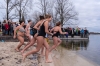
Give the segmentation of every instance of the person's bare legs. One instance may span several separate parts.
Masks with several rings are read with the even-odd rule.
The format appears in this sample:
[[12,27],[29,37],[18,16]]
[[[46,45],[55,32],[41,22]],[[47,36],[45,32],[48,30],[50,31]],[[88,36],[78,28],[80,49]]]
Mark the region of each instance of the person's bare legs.
[[35,35],[31,40],[30,44],[26,45],[24,49],[22,50],[21,51],[22,55],[23,54],[25,50],[26,50],[33,45],[36,41],[37,34],[35,34]]
[[18,40],[20,41],[19,45],[17,46],[15,50],[18,52],[20,51],[20,47],[24,44],[24,38],[22,36],[18,36]]
[[50,52],[58,46],[58,38],[57,37],[53,37],[53,45],[50,50]]
[[25,59],[28,55],[33,54],[37,52],[41,49],[44,42],[44,37],[40,36],[38,36],[37,39],[37,45],[36,49],[33,50],[28,52],[29,53],[22,54],[23,58],[23,61],[25,61]]
[[56,48],[53,48],[57,51],[58,51],[57,48],[57,46],[59,46],[61,43],[62,41],[59,37],[58,40],[58,44],[57,44]]
[[62,40],[59,38],[58,37],[58,42],[57,46],[59,46],[61,44]]
[[53,62],[50,60],[49,59],[49,48],[50,50],[49,45],[46,39],[44,39],[44,47],[46,48],[45,53],[45,57],[46,61],[44,62],[49,63]]
[[44,48],[45,50],[44,46],[42,46],[41,53],[42,56],[46,55],[44,53]]
[[31,44],[26,45],[23,50],[21,50],[22,55],[23,54],[25,50],[26,50],[34,44],[36,40],[34,37],[31,42],[29,43]]
[[27,40],[29,40],[26,46],[31,43],[31,35],[30,35],[26,37],[29,39]]

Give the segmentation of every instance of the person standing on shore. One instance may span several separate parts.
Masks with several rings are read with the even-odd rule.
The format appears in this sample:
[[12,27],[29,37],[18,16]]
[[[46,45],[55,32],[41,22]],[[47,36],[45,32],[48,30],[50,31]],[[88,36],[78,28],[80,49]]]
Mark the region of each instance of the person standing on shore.
[[8,21],[6,19],[5,30],[6,35],[8,35],[9,25],[8,26]]
[[5,35],[5,27],[3,22],[2,25],[2,35]]
[[13,37],[15,40],[16,36],[20,42],[19,44],[15,49],[18,53],[20,51],[20,47],[24,44],[24,40],[25,30],[23,26],[24,26],[24,21],[20,21],[20,25],[16,27],[14,31],[14,36]]
[[10,30],[10,34],[12,37],[13,33],[13,24],[11,22]]
[[88,31],[86,27],[85,26],[84,33],[84,37],[87,38],[88,38]]
[[57,46],[61,44],[62,40],[61,42],[60,38],[57,37],[61,34],[67,34],[67,32],[62,32],[61,27],[61,23],[59,22],[55,24],[57,25],[53,28],[52,28],[50,32],[53,32],[53,37],[52,35],[53,41],[53,45],[50,50],[50,53],[54,48],[55,50]]
[[84,32],[83,27],[80,32],[81,34],[81,38],[84,38]]
[[[54,34],[50,33],[48,29],[49,23],[51,20],[52,19],[50,15],[46,15],[45,18],[46,18],[45,21],[42,22],[39,30],[38,35],[36,39],[37,39],[37,45],[35,50],[29,51],[29,52],[22,55],[23,56],[23,60],[24,62],[25,58],[31,54],[33,54],[37,52],[42,48],[42,47],[44,43],[45,48],[46,47],[45,43],[46,45],[45,40],[46,42],[45,37],[46,33],[52,35]],[[47,63],[51,62],[48,58],[49,51],[47,55],[46,53],[47,57],[46,55],[46,61]],[[46,48],[46,50],[47,50],[47,49]]]

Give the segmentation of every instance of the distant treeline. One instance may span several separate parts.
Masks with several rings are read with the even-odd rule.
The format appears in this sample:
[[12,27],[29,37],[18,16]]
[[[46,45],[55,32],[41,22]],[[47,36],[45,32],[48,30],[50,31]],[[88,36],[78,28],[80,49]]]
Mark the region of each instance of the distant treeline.
[[90,32],[90,34],[100,34],[100,33]]

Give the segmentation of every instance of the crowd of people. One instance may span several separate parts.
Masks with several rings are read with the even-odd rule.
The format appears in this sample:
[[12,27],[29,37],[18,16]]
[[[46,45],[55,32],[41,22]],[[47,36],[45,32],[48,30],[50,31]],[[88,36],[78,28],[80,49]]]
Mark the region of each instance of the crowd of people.
[[[70,36],[73,38],[75,37],[73,36],[81,36],[81,38],[88,38],[89,32],[86,27],[83,29],[78,27],[74,28],[69,27],[65,28],[60,28],[63,30],[61,31],[68,32],[68,34],[63,36],[66,36],[67,39],[69,35]],[[9,35],[13,36],[14,32],[14,30],[18,25],[19,27],[19,22],[13,22],[9,20],[4,20],[1,27],[2,31],[2,35],[5,36],[5,35]],[[33,30],[32,27],[34,26],[33,23],[31,25],[30,34],[33,34]],[[27,25],[24,25],[24,29],[25,27]],[[61,38],[63,35],[60,35]],[[51,26],[50,30],[52,28]]]
[[88,38],[89,32],[85,26],[84,30],[83,28],[76,27],[78,28],[72,28],[68,27],[63,29],[62,30],[69,33],[68,34],[67,36],[66,34],[67,39],[69,35],[70,36],[73,38],[75,37],[73,36],[81,36],[81,38]]
[[13,36],[14,30],[19,24],[17,22],[13,22],[9,20],[4,20],[1,25],[2,35],[9,35]]

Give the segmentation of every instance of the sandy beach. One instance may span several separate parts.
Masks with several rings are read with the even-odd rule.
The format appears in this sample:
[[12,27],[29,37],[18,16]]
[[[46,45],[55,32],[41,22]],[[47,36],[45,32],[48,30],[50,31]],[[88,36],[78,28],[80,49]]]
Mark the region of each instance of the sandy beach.
[[[44,57],[39,57],[38,54],[31,55],[26,58],[25,62],[22,62],[22,56],[20,52],[17,52],[14,50],[16,46],[17,46],[19,42],[0,42],[0,66],[96,66],[96,65],[88,61],[81,57],[74,53],[76,52],[72,51],[68,51],[66,52],[64,48],[60,48],[60,51],[58,48],[58,51],[55,51],[55,50],[51,53],[49,57],[53,62],[51,63],[45,63]],[[33,49],[34,46],[33,46],[26,51],[26,52]],[[25,46],[24,44],[22,48]]]
[[[38,66],[38,61],[37,60],[36,53],[33,57],[33,55],[28,56],[25,61],[26,62],[22,62],[22,56],[20,52],[16,52],[15,49],[16,45],[17,47],[18,42],[1,42],[0,45],[0,66]],[[31,48],[26,51],[33,49]]]

